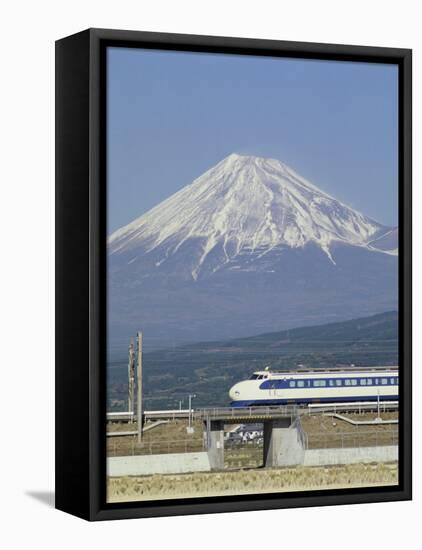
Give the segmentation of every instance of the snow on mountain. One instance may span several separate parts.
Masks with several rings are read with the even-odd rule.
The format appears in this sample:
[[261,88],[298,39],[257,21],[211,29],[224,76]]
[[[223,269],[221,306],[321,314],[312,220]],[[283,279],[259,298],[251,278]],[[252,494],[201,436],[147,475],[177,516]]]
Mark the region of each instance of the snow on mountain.
[[297,326],[303,326],[360,317],[398,309],[397,229],[381,225],[320,190],[280,161],[249,156],[230,155],[193,182],[151,210],[110,236],[108,248],[108,321],[112,337],[127,342],[128,335],[142,329],[152,347],[257,334]]
[[383,231],[379,234],[375,235],[373,239],[368,242],[368,248],[372,250],[383,251],[384,253],[396,256],[398,255],[398,228],[392,228],[387,231]]
[[212,271],[216,271],[222,267],[248,254],[258,258],[274,250],[303,248],[311,242],[323,251],[331,262],[336,264],[331,249],[337,242],[360,247],[380,253],[397,254],[397,245],[393,246],[385,236],[395,230],[385,227],[342,203],[316,187],[279,160],[232,154],[185,187],[131,223],[115,231],[109,238],[109,254],[124,254],[131,263],[141,256],[154,252],[156,267],[160,266],[177,253],[184,244],[195,242],[197,250],[192,256],[191,272],[193,279],[197,279],[205,263],[219,250],[218,259],[213,258]]

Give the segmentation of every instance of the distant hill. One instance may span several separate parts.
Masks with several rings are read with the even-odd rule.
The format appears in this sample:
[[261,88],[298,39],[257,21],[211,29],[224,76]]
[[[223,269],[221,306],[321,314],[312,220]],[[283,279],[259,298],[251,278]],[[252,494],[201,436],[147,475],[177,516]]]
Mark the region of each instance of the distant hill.
[[[224,341],[202,342],[144,354],[145,399],[147,408],[174,408],[182,398],[185,406],[188,393],[196,394],[195,406],[227,405],[229,401],[228,390],[236,382],[246,378],[255,370],[269,366],[273,368],[293,368],[300,364],[317,368],[333,367],[339,364],[350,365],[393,365],[398,363],[398,312],[392,311],[368,317],[316,326],[297,328]],[[109,407],[124,409],[127,392],[127,369],[126,360],[109,365]]]
[[340,322],[336,322],[317,326],[304,327],[281,331],[261,334],[256,336],[232,340],[220,343],[198,344],[202,348],[212,348],[212,346],[220,346],[226,349],[238,347],[248,350],[257,346],[266,347],[271,350],[285,351],[286,346],[294,346],[299,343],[314,346],[330,344],[334,346],[348,344],[362,344],[366,342],[397,340],[398,334],[398,314],[396,310],[372,316]]

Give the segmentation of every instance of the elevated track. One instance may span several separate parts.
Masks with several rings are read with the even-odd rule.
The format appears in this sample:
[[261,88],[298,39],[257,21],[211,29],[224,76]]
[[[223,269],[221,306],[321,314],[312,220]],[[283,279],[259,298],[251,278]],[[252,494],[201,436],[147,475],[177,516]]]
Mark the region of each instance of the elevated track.
[[[238,407],[212,407],[193,409],[188,409],[144,411],[144,420],[165,420],[188,419],[191,415],[191,419],[208,420],[217,420],[229,423],[234,422],[257,422],[267,420],[294,417],[303,415],[333,413],[378,411],[383,412],[398,410],[398,401],[376,401],[372,402],[357,402],[343,403],[298,405],[268,406]],[[132,422],[136,420],[136,414],[129,412],[107,412],[107,420],[117,422]]]

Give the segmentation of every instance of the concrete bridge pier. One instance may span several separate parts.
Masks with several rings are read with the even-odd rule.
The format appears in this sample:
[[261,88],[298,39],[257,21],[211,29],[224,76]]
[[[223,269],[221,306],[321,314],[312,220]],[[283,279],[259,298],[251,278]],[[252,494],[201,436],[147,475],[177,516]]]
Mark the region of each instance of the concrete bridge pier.
[[224,421],[220,420],[213,420],[207,419],[205,422],[205,431],[207,443],[207,451],[211,470],[220,470],[224,469]]
[[302,450],[297,441],[297,434],[296,429],[292,427],[292,419],[289,417],[264,421],[264,447],[263,451],[264,461],[264,467],[272,467],[288,465],[300,463],[300,459],[297,455],[298,451],[300,455]]

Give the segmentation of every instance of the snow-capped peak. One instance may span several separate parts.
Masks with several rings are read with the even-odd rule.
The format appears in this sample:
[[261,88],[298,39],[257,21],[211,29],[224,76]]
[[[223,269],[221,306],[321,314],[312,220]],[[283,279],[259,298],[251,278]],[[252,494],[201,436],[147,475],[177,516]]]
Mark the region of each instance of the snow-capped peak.
[[192,276],[196,279],[209,254],[219,245],[224,252],[224,263],[230,262],[239,254],[249,252],[264,254],[277,247],[298,248],[312,242],[320,247],[334,264],[330,248],[335,241],[368,248],[368,243],[388,229],[322,191],[279,160],[233,153],[191,183],[131,223],[115,231],[109,238],[109,253],[133,251],[135,255],[139,246],[146,252],[163,250],[161,263],[178,251],[183,244],[194,238],[201,248],[192,270]]

